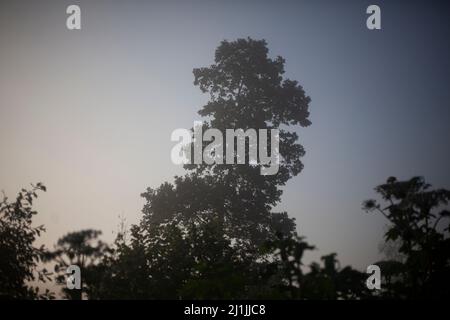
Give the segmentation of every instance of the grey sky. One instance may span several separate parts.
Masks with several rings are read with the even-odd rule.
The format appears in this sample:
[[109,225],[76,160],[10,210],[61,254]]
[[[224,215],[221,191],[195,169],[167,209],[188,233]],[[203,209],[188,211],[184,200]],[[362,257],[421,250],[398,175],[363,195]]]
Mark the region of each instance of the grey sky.
[[[281,55],[286,59],[286,76],[299,81],[311,99],[311,127],[298,131],[307,153],[304,159],[305,170],[287,185],[280,207],[296,218],[300,233],[320,249],[308,259],[336,251],[341,262],[363,268],[377,259],[384,223],[381,217],[365,214],[361,209],[361,201],[374,196],[373,188],[392,174],[402,179],[421,174],[437,187],[450,187],[449,119],[450,35],[448,24],[449,7],[441,2],[413,1],[377,1],[382,11],[382,31],[368,31],[365,24],[368,1],[254,1],[1,1],[0,8],[0,186],[11,197],[22,187],[32,182],[43,181],[49,190],[38,199],[36,223],[45,224],[47,231],[40,240],[49,246],[67,232],[89,227],[104,230],[105,240],[112,240],[121,214],[130,224],[138,221],[143,202],[139,195],[148,187],[156,187],[184,171],[170,162],[170,133],[177,128],[190,128],[199,117],[197,111],[207,98],[193,84],[192,68],[212,64],[215,49],[221,40],[248,37],[266,39],[272,56]],[[70,4],[79,4],[82,11],[82,31],[68,31],[65,26],[65,9]]]

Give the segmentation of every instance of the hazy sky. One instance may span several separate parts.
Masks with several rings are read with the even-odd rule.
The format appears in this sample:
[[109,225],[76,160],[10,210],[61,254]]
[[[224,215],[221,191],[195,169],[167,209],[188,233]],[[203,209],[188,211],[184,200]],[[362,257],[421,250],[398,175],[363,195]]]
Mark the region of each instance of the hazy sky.
[[[306,151],[303,173],[288,182],[280,207],[297,219],[299,232],[320,249],[307,260],[335,251],[342,263],[364,268],[378,258],[378,244],[382,239],[384,219],[361,211],[361,201],[374,196],[373,188],[392,175],[402,178],[423,174],[434,186],[449,188],[450,53],[449,6],[437,1],[183,1],[14,1],[0,1],[0,187],[11,197],[31,182],[42,181],[49,188],[36,203],[39,214],[34,220],[48,229],[39,241],[51,246],[64,233],[85,228],[97,228],[104,231],[104,239],[112,241],[121,214],[131,224],[139,220],[144,201],[139,195],[148,187],[156,187],[184,171],[170,162],[170,133],[177,128],[190,128],[199,117],[196,113],[207,99],[193,83],[192,69],[213,63],[214,51],[221,40],[250,36],[256,39],[266,38],[272,56],[281,55],[286,59],[286,76],[299,81],[311,99],[311,126],[297,130]],[[366,9],[369,4],[380,4],[382,15],[382,31],[369,31],[366,27]],[[79,4],[82,12],[82,31],[66,30],[66,7],[71,4]]]

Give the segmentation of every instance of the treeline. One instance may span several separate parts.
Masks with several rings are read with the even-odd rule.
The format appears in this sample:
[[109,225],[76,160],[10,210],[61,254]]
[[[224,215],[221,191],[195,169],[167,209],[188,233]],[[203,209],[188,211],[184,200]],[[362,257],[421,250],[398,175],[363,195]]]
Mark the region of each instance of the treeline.
[[[368,275],[349,266],[341,268],[335,253],[324,256],[321,262],[305,266],[302,261],[305,252],[315,248],[297,234],[295,221],[285,212],[274,212],[273,208],[280,202],[283,186],[303,169],[301,159],[305,152],[293,126],[306,127],[310,125],[309,114],[310,99],[297,81],[283,78],[285,60],[281,57],[269,58],[266,41],[249,39],[221,42],[215,53],[215,62],[209,67],[194,69],[194,84],[211,97],[198,113],[204,117],[203,128],[214,128],[224,132],[227,128],[279,130],[279,169],[275,175],[261,175],[261,165],[185,164],[187,173],[142,194],[146,201],[139,224],[120,232],[114,244],[108,245],[98,240],[100,231],[86,230],[70,233],[60,239],[53,250],[33,247],[33,243],[42,231],[42,227],[32,228],[32,202],[38,190],[46,190],[42,183],[21,192],[13,203],[4,198],[0,208],[0,295],[14,298],[53,298],[52,292],[40,293],[28,285],[31,280],[49,280],[65,284],[65,270],[70,263],[81,267],[83,297],[91,299],[348,299],[449,297],[449,212],[442,208],[448,203],[450,193],[446,190],[431,190],[421,177],[402,182],[392,178],[375,189],[384,202],[364,201],[364,209],[385,215],[389,224],[384,240],[397,245],[398,259],[378,262],[383,278],[381,291],[369,291],[365,282]],[[37,270],[40,261],[56,263],[55,271]],[[80,292],[63,287],[63,294],[70,299],[81,298]],[[264,144],[271,149],[269,138]]]
[[[42,226],[32,228],[32,203],[38,190],[46,190],[42,184],[38,184],[28,191],[23,189],[12,203],[5,197],[0,205],[0,296],[4,298],[27,299],[55,299],[55,292],[42,292],[30,285],[30,281],[53,282],[61,286],[62,297],[70,299],[81,299],[81,290],[67,290],[65,269],[72,264],[80,266],[82,273],[82,286],[83,298],[92,299],[389,299],[448,298],[450,250],[449,229],[450,212],[442,208],[449,203],[450,191],[442,189],[432,190],[419,176],[406,181],[389,178],[386,183],[375,188],[385,202],[379,203],[371,199],[364,202],[364,209],[384,215],[389,222],[384,241],[395,245],[391,260],[373,262],[381,268],[381,290],[368,290],[366,284],[367,274],[347,266],[341,269],[335,253],[323,256],[321,262],[304,266],[302,260],[304,253],[315,248],[292,230],[287,234],[279,230],[257,246],[252,247],[227,238],[220,223],[215,219],[185,226],[174,221],[151,226],[152,213],[144,210],[140,225],[135,225],[128,231],[122,226],[114,243],[109,246],[98,239],[102,232],[95,230],[84,230],[70,233],[59,239],[53,250],[33,247],[33,243],[43,230]],[[148,200],[146,207],[163,200],[160,192],[156,192]],[[42,268],[43,261],[55,266],[51,272]],[[285,222],[293,222],[284,215]]]

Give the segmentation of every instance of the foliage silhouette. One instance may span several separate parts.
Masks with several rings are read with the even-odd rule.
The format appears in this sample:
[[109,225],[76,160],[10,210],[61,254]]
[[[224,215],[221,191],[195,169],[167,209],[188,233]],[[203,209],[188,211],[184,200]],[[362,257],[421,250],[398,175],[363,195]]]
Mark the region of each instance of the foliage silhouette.
[[[63,286],[62,290],[64,297],[69,299],[78,300],[82,298],[82,292],[92,296],[95,293],[90,292],[96,290],[96,286],[99,281],[98,277],[103,266],[101,263],[110,252],[109,246],[97,238],[103,233],[100,230],[86,229],[75,232],[71,232],[59,239],[53,251],[50,251],[45,254],[45,261],[54,261],[55,263],[56,282]],[[70,265],[77,265],[82,271],[82,275],[81,279],[82,287],[80,290],[74,289],[69,289],[65,286],[67,277],[66,270]]]
[[[185,164],[186,175],[175,177],[173,183],[165,182],[157,188],[149,188],[141,195],[145,200],[141,220],[128,230],[122,223],[114,244],[110,246],[99,240],[100,231],[89,229],[70,233],[59,239],[53,251],[33,247],[33,243],[44,227],[31,227],[32,216],[37,213],[30,208],[38,190],[46,190],[42,184],[38,184],[30,191],[22,190],[15,202],[9,203],[6,198],[0,203],[0,295],[13,298],[52,298],[49,292],[43,295],[28,285],[29,281],[50,279],[47,271],[36,268],[41,260],[55,263],[55,279],[58,284],[65,284],[65,269],[72,263],[82,268],[82,293],[88,299],[348,299],[405,298],[449,298],[450,265],[449,212],[446,208],[450,197],[450,191],[442,189],[434,190],[419,176],[403,182],[392,177],[374,189],[386,204],[381,204],[375,200],[365,200],[363,210],[381,213],[389,222],[385,237],[385,252],[389,252],[387,260],[374,263],[381,267],[383,279],[382,290],[374,293],[365,286],[367,275],[348,266],[342,268],[335,252],[323,256],[320,263],[314,262],[306,267],[303,262],[305,253],[316,248],[297,234],[295,220],[285,212],[273,212],[274,207],[280,202],[283,186],[303,169],[302,159],[304,152],[293,126],[309,127],[309,98],[297,81],[283,79],[285,60],[280,57],[270,59],[266,41],[247,38],[234,41],[222,41],[215,53],[214,63],[208,67],[194,69],[194,84],[209,95],[209,101],[198,112],[204,117],[203,128],[232,129],[280,129],[280,168],[276,175],[260,175],[260,165]],[[81,292],[63,289],[64,298],[81,299]]]
[[33,245],[34,241],[45,230],[43,226],[32,227],[32,217],[38,213],[32,209],[33,201],[37,196],[37,191],[46,191],[46,187],[42,183],[38,183],[29,190],[22,189],[17,196],[14,202],[9,202],[5,194],[0,204],[0,297],[6,298],[23,299],[37,299],[35,298],[48,299],[54,297],[48,290],[42,295],[37,287],[31,287],[30,282],[35,281],[44,282],[50,279],[46,269],[38,270],[38,264],[41,260],[45,252],[44,246],[37,248]]
[[[182,177],[175,177],[174,184],[166,182],[156,189],[149,188],[142,195],[146,201],[140,223],[131,227],[129,242],[124,241],[123,232],[116,242],[114,253],[104,261],[110,271],[109,286],[95,298],[223,299],[228,298],[266,298],[275,299],[298,298],[337,298],[354,297],[362,292],[361,274],[350,268],[331,272],[327,263],[324,270],[315,266],[308,275],[303,275],[301,260],[305,251],[314,249],[296,234],[295,221],[284,212],[272,212],[272,208],[280,201],[282,185],[302,170],[301,158],[305,153],[296,133],[288,130],[294,125],[309,126],[309,98],[297,82],[283,78],[285,60],[281,57],[269,58],[266,41],[247,38],[221,42],[215,53],[215,63],[209,67],[194,69],[194,84],[211,97],[198,113],[208,119],[203,122],[203,128],[217,128],[223,132],[227,129],[265,129],[280,128],[280,147],[281,163],[277,175],[261,176],[259,165],[198,165],[186,164],[188,173]],[[320,277],[324,284],[331,287],[329,294],[316,293],[310,284]]]
[[[261,176],[259,166],[201,165],[185,165],[189,172],[183,177],[175,177],[174,184],[165,183],[156,189],[149,189],[142,195],[146,201],[141,222],[132,228],[131,250],[141,250],[145,255],[145,260],[150,266],[146,268],[150,280],[143,286],[157,288],[158,298],[206,298],[245,297],[247,288],[257,285],[259,273],[252,270],[262,267],[256,262],[265,255],[261,253],[260,247],[280,232],[288,236],[295,236],[295,222],[284,213],[275,213],[270,211],[280,200],[282,186],[293,176],[298,174],[303,167],[300,159],[304,153],[302,146],[296,142],[298,138],[295,132],[280,130],[281,165],[277,174],[272,176]],[[217,49],[215,55],[215,63],[209,67],[194,69],[194,84],[211,97],[209,101],[198,113],[210,119],[203,123],[204,128],[213,127],[222,131],[231,128],[246,130],[250,128],[268,129],[294,125],[309,126],[308,105],[310,101],[297,81],[283,80],[284,60],[280,57],[270,60],[265,40],[258,41],[248,38],[231,42],[223,41]]]
[[430,190],[431,185],[426,183],[422,177],[414,177],[406,181],[399,181],[394,177],[390,177],[386,183],[375,188],[376,192],[381,195],[382,199],[386,204],[382,205],[375,200],[366,200],[363,204],[364,210],[382,214],[390,223],[385,236],[385,241],[399,241],[399,251],[404,257],[404,261],[393,260],[377,262],[382,268],[387,285],[383,292],[384,296],[394,298],[448,298],[450,294],[448,286],[450,282],[450,240],[449,236],[450,230],[450,212],[446,209],[450,196],[450,191],[443,189]]

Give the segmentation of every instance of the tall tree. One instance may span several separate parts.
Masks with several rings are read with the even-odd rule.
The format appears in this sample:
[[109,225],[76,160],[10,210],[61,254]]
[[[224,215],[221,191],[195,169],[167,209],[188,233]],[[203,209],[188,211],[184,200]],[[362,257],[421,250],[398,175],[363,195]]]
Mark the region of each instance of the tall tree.
[[191,172],[182,177],[176,177],[174,184],[166,183],[155,189],[149,189],[143,195],[147,202],[143,210],[144,216],[142,228],[150,232],[149,228],[156,227],[161,223],[174,220],[185,225],[202,221],[218,220],[225,235],[248,249],[258,246],[277,231],[288,233],[295,231],[294,225],[285,213],[272,213],[271,209],[279,202],[282,193],[281,188],[291,177],[297,175],[303,168],[300,158],[304,155],[304,148],[297,142],[298,137],[295,131],[287,129],[294,125],[306,126],[310,125],[308,108],[310,100],[298,82],[283,78],[285,60],[279,56],[274,59],[269,58],[267,45],[264,40],[255,40],[248,38],[229,42],[224,40],[215,52],[215,63],[209,67],[194,69],[194,83],[204,92],[209,94],[210,100],[198,113],[202,116],[209,118],[202,123],[205,128],[215,128],[224,133],[226,129],[280,129],[280,167],[277,174],[262,176],[258,165],[238,165],[218,164],[188,165],[184,166]]
[[[305,149],[297,142],[298,136],[291,126],[309,126],[309,98],[297,81],[283,78],[285,61],[282,57],[270,58],[266,41],[247,38],[234,41],[222,41],[215,53],[215,63],[209,67],[194,69],[194,83],[205,93],[209,94],[209,101],[198,113],[204,117],[203,128],[215,128],[224,133],[226,129],[279,129],[279,148],[280,160],[278,172],[274,175],[261,175],[260,165],[252,164],[242,165],[212,164],[184,165],[189,172],[181,177],[175,177],[174,183],[165,183],[155,189],[150,188],[142,195],[146,201],[140,225],[132,226],[131,251],[122,246],[122,252],[128,252],[125,257],[137,257],[129,252],[141,252],[144,256],[142,261],[134,265],[142,265],[145,280],[139,283],[142,288],[159,288],[156,296],[169,298],[188,297],[206,297],[206,284],[218,283],[211,279],[228,279],[230,286],[221,289],[219,296],[242,296],[247,289],[257,284],[259,277],[255,271],[259,268],[258,259],[265,257],[266,252],[261,252],[262,245],[269,241],[276,240],[277,233],[289,238],[296,236],[295,223],[285,212],[272,212],[272,208],[279,202],[282,192],[281,188],[292,177],[300,173],[303,167],[301,160]],[[248,160],[249,141],[246,141],[246,156]],[[230,277],[229,275],[238,274],[237,269],[243,277]],[[247,274],[242,271],[241,265],[246,265]],[[271,139],[267,137],[267,144],[270,150]],[[222,274],[212,270],[223,270]],[[200,296],[193,296],[193,292],[197,292]],[[235,149],[233,159],[237,157]],[[228,278],[224,273],[228,269]]]

